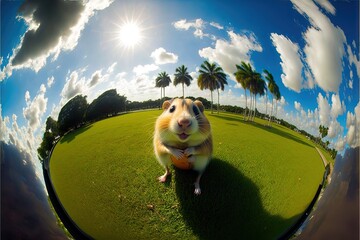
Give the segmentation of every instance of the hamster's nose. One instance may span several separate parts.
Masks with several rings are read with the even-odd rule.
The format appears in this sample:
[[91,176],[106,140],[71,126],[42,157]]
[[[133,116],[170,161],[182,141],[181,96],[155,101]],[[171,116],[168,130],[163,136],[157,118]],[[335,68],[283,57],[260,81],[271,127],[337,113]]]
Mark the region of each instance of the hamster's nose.
[[191,125],[191,121],[190,120],[186,118],[183,118],[179,120],[178,121],[179,128],[180,127],[184,129],[190,126]]

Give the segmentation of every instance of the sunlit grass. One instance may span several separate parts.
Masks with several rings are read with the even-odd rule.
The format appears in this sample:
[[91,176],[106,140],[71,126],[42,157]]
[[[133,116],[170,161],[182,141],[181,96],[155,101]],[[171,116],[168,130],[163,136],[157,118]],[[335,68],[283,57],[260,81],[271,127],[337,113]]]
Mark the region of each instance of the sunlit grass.
[[322,179],[324,168],[321,160],[312,143],[303,136],[291,130],[274,124],[272,128],[265,127],[265,122],[257,119],[255,123],[243,122],[242,116],[231,114],[207,114],[212,125],[214,144],[214,157],[203,177],[201,184],[203,192],[201,196],[194,196],[192,183],[197,175],[191,171],[173,171],[171,180],[165,184],[158,183],[156,178],[164,172],[153,154],[152,138],[155,120],[161,111],[148,111],[127,114],[101,121],[78,130],[66,136],[57,144],[50,162],[50,173],[58,195],[70,215],[81,228],[96,239],[130,239],[149,238],[154,239],[175,237],[183,239],[214,238],[237,235],[244,238],[273,239],[280,235],[295,222],[311,201]]

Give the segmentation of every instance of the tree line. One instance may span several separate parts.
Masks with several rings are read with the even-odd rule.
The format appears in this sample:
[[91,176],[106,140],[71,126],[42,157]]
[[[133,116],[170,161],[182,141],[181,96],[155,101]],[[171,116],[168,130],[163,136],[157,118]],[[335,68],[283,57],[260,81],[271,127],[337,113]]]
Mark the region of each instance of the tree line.
[[101,94],[98,98],[94,99],[90,104],[87,101],[87,96],[78,95],[68,101],[61,109],[58,116],[58,121],[54,120],[51,116],[47,118],[46,122],[45,133],[44,131],[42,142],[40,146],[37,150],[40,161],[42,161],[48,157],[53,146],[58,138],[64,135],[69,131],[80,127],[87,123],[93,122],[116,114],[120,112],[125,111],[126,97],[118,95],[115,89],[111,89]]

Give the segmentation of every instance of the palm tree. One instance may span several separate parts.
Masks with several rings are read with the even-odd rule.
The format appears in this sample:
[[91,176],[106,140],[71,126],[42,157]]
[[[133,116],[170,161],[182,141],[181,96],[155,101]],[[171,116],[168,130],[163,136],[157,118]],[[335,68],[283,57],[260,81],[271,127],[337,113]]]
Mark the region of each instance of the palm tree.
[[257,75],[256,76],[255,81],[254,95],[254,110],[252,118],[252,120],[253,122],[255,117],[256,111],[256,96],[259,94],[261,96],[265,95],[266,89],[267,89],[265,81],[262,78],[260,74],[259,74]]
[[219,67],[221,70],[221,72],[219,74],[218,72],[219,76],[217,79],[217,87],[218,99],[217,112],[219,115],[219,105],[220,107],[219,100],[219,90],[220,88],[223,92],[224,90],[224,86],[228,84],[226,78],[226,74],[222,72],[223,71],[221,67]]
[[211,113],[213,113],[213,92],[216,88],[218,91],[218,114],[219,112],[219,91],[218,89],[224,90],[224,87],[227,83],[226,79],[226,75],[221,67],[216,65],[216,63],[209,63],[208,61],[204,61],[199,70],[198,85],[201,90],[205,89],[209,89],[211,92]]
[[155,87],[156,87],[160,88],[161,92],[160,103],[159,109],[163,108],[162,107],[162,101],[161,101],[162,99],[162,95],[163,91],[162,90],[161,81],[159,77],[158,76],[155,80]]
[[244,116],[246,116],[247,101],[246,93],[246,89],[249,89],[250,93],[250,107],[249,109],[248,120],[252,114],[251,111],[252,108],[255,103],[256,93],[255,95],[256,87],[256,79],[261,78],[261,75],[254,70],[250,64],[251,63],[246,63],[242,60],[241,65],[236,65],[237,70],[238,71],[234,73],[238,82],[240,82],[240,83],[245,90],[246,103],[245,114]]
[[275,84],[274,93],[276,102],[275,109],[275,113],[274,115],[276,118],[277,114],[277,104],[280,99],[281,101],[281,96],[280,91],[278,85]]
[[[269,72],[269,71],[265,69],[264,71],[265,75],[265,79],[267,80],[267,85],[269,89],[271,87],[269,86],[275,82],[273,75]],[[266,111],[265,115],[267,115],[267,107],[268,103],[267,105],[268,99],[268,92],[266,88],[266,99],[265,103],[266,107]]]
[[240,83],[245,92],[245,103],[244,120],[246,116],[247,106],[247,96],[246,91],[249,87],[249,79],[247,75],[246,74],[246,70],[247,66],[245,62],[242,61],[240,66],[236,64],[237,71],[234,74],[236,79],[238,83]]
[[187,68],[183,65],[175,69],[175,75],[174,82],[173,82],[175,86],[179,84],[180,83],[182,84],[183,98],[184,100],[184,85],[185,83],[187,87],[188,86],[190,85],[193,78],[191,77],[187,71]]
[[278,89],[277,85],[276,84],[272,74],[269,71],[265,70],[264,69],[264,73],[267,75],[265,77],[268,82],[268,88],[272,96],[271,105],[271,107],[269,117],[269,127],[270,125],[273,112],[273,108],[274,98],[276,93],[276,89]]
[[269,89],[272,95],[272,102],[271,111],[269,119],[269,125],[271,128],[272,115],[274,106],[273,108],[274,97],[276,101],[276,105],[275,107],[276,113],[273,115],[276,115],[277,111],[277,100],[278,102],[281,98],[281,97],[280,91],[278,85],[274,82],[269,83]]
[[[161,99],[164,97],[165,97],[165,87],[169,86],[169,85],[171,82],[171,80],[168,74],[164,71],[164,72],[159,73],[157,78],[155,80],[155,87],[157,87],[161,88]],[[163,97],[162,96],[162,89],[163,91]],[[160,106],[161,104],[162,100],[161,102],[160,100]]]

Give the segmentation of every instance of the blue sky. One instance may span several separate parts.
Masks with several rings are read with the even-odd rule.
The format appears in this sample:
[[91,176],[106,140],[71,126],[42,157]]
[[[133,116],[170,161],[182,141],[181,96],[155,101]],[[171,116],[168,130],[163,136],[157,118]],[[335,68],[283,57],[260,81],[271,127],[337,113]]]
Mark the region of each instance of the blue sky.
[[[245,107],[244,91],[235,81],[232,74],[241,61],[250,62],[257,71],[262,73],[265,68],[271,72],[280,88],[282,98],[278,105],[277,116],[316,136],[320,124],[330,127],[328,137],[332,148],[342,151],[347,147],[359,146],[359,127],[360,115],[359,92],[360,59],[359,52],[359,1],[311,1],[174,1],[93,1],[66,3],[59,1],[58,9],[47,5],[45,1],[1,1],[1,60],[0,70],[1,98],[0,139],[13,144],[29,153],[36,163],[36,150],[40,143],[47,117],[52,116],[56,119],[59,111],[66,102],[77,94],[87,95],[90,102],[108,88],[116,88],[119,94],[127,96],[130,101],[160,98],[160,91],[154,87],[154,80],[159,72],[166,71],[172,76],[177,67],[184,64],[195,79],[185,91],[185,95],[198,96],[210,99],[210,91],[199,91],[196,84],[197,68],[206,60],[217,62],[228,75],[229,84],[220,95],[220,103]],[[140,40],[130,39],[136,45],[122,45],[121,28],[130,23],[137,27]],[[166,96],[173,97],[181,95],[181,86],[166,88]],[[257,108],[265,113],[265,98],[258,98]]]

